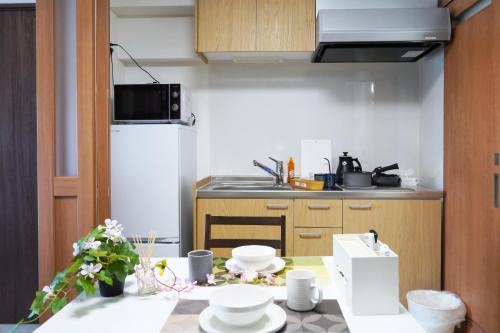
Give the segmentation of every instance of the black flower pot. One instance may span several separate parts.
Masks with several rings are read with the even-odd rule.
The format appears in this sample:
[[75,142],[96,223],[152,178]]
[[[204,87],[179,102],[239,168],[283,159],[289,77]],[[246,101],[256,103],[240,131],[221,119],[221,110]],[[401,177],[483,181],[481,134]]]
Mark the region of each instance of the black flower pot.
[[110,285],[102,281],[98,281],[100,294],[103,297],[114,297],[123,294],[124,288],[124,282],[121,281],[115,278],[113,278],[113,283],[114,284]]

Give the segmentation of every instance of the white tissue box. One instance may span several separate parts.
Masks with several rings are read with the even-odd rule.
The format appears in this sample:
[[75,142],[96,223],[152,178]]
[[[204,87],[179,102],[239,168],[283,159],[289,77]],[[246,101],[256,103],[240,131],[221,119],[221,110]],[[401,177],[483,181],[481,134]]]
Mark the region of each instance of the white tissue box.
[[352,234],[342,234],[340,235],[333,235],[334,271],[334,281],[352,309],[353,315],[390,315],[399,314],[399,257],[390,249],[388,255],[380,255],[375,251],[368,247],[361,239],[362,235]]

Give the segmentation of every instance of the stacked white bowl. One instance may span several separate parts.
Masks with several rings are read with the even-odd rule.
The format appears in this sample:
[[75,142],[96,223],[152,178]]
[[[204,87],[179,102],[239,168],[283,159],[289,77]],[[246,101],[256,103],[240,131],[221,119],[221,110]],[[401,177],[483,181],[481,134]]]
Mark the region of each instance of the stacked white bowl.
[[232,256],[236,263],[239,267],[245,270],[250,270],[259,271],[263,270],[271,264],[276,254],[276,250],[272,247],[256,245],[250,245],[234,248],[232,251]]
[[263,317],[267,308],[273,301],[273,296],[262,287],[251,285],[230,285],[219,288],[212,293],[209,299],[210,308],[213,308],[215,316],[225,324],[238,327],[250,325],[256,322]]

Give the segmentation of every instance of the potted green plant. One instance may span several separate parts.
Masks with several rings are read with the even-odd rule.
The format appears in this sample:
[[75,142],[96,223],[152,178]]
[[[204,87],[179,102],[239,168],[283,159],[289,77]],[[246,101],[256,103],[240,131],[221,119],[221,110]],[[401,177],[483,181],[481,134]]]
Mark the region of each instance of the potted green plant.
[[19,324],[34,322],[49,310],[53,313],[57,312],[67,304],[69,290],[76,289],[77,293],[94,294],[96,281],[98,283],[101,296],[106,297],[116,296],[123,293],[125,277],[134,272],[134,266],[140,262],[134,245],[128,241],[122,236],[123,227],[115,220],[106,219],[104,224],[97,227],[73,245],[73,258],[71,264],[64,270],[56,274],[51,284],[36,292],[36,296],[30,308],[31,312],[27,320],[21,320]]

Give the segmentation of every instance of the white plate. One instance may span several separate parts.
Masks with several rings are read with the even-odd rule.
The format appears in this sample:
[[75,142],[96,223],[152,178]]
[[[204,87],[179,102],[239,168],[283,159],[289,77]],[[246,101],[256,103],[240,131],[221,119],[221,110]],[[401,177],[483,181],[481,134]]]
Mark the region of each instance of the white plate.
[[224,323],[215,316],[213,309],[209,306],[202,311],[199,316],[199,323],[201,328],[208,333],[270,333],[275,332],[282,328],[285,325],[287,318],[285,311],[280,307],[273,303],[271,303],[267,308],[263,317],[254,324],[242,327],[231,326]]
[[[278,257],[274,257],[272,262],[269,266],[264,269],[259,271],[259,273],[276,273],[284,269],[286,264],[284,260],[282,258]],[[234,271],[239,272],[243,272],[244,270],[245,269],[239,267],[234,258],[231,258],[226,261],[225,266],[228,271],[232,269],[229,269],[232,267]]]

